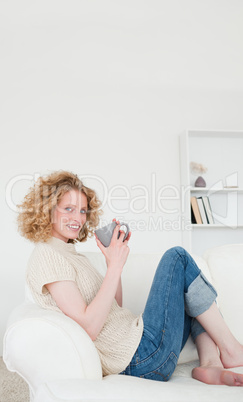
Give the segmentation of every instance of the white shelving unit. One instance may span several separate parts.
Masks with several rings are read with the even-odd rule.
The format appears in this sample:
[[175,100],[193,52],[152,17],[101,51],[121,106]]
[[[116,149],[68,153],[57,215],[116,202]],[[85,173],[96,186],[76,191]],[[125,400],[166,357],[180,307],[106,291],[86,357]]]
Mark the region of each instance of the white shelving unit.
[[[183,246],[190,252],[197,254],[202,255],[207,248],[225,244],[238,243],[243,243],[243,131],[188,130],[180,135],[180,156],[181,178],[181,209],[182,217],[185,223],[182,233]],[[190,200],[192,196],[199,197],[204,195],[208,196],[212,209],[215,224],[191,224],[191,207]],[[191,174],[190,169],[190,162],[194,161],[202,164],[208,168],[207,174],[202,174],[208,187],[194,187],[197,176]]]

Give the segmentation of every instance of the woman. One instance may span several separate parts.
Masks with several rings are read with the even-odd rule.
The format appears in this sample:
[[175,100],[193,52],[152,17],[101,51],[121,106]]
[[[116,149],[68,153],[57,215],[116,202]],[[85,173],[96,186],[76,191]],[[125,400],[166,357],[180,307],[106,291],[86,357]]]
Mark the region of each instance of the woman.
[[59,171],[39,179],[35,186],[29,191],[20,207],[18,222],[21,234],[37,244],[29,260],[26,279],[35,300],[41,307],[58,311],[64,313],[83,327],[95,344],[101,360],[103,375],[118,373],[163,381],[167,381],[175,369],[179,355],[190,333],[197,347],[201,366],[192,370],[193,378],[210,384],[243,385],[243,375],[224,369],[243,365],[243,347],[234,337],[226,325],[215,303],[216,291],[203,275],[190,255],[183,248],[175,247],[167,251],[162,257],[157,269],[145,309],[143,314],[137,317],[122,306],[121,274],[129,253],[130,231],[126,241],[118,221],[109,247],[104,247],[96,236],[97,245],[106,258],[107,270],[104,278],[95,270],[86,257],[76,251],[74,243],[86,241],[87,237],[93,235],[99,221],[100,212],[100,203],[94,191],[86,187],[76,175],[65,171]]

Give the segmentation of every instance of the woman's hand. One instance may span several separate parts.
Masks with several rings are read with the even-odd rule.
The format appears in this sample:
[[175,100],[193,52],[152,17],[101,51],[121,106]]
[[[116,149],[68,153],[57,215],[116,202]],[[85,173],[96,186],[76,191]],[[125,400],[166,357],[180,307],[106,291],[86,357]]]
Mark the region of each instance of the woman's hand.
[[[127,259],[130,250],[128,246],[128,242],[131,236],[131,232],[130,231],[125,241],[123,241],[125,236],[125,231],[120,231],[120,226],[121,228],[120,222],[113,219],[117,224],[114,230],[112,238],[109,247],[105,247],[100,241],[95,234],[97,244],[100,249],[105,257],[106,258],[106,262],[108,269],[115,269],[120,271],[121,273]],[[120,234],[119,239],[118,238],[119,230]]]

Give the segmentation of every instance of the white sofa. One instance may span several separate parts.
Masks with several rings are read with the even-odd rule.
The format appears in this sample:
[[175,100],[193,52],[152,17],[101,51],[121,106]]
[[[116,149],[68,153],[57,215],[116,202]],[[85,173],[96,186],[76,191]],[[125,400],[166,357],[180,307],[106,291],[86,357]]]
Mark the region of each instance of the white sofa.
[[[113,375],[102,378],[100,361],[96,350],[91,340],[84,330],[75,322],[63,314],[42,309],[36,305],[27,290],[27,300],[13,311],[10,317],[4,339],[4,353],[3,357],[8,369],[16,372],[23,377],[30,387],[30,400],[35,402],[68,401],[82,402],[87,401],[118,401],[205,402],[217,401],[224,402],[243,401],[243,387],[216,386],[204,384],[191,378],[191,369],[198,365],[196,349],[190,338],[182,351],[177,368],[169,382],[159,382],[120,375]],[[231,330],[240,342],[243,343],[243,244],[222,246],[207,251],[204,258],[193,256],[201,269],[218,290],[218,303],[225,319]],[[124,305],[139,315],[143,310],[156,267],[161,257],[162,254],[130,254],[123,273]],[[101,272],[105,272],[105,262],[102,253],[84,253]],[[242,367],[237,370],[243,374]]]

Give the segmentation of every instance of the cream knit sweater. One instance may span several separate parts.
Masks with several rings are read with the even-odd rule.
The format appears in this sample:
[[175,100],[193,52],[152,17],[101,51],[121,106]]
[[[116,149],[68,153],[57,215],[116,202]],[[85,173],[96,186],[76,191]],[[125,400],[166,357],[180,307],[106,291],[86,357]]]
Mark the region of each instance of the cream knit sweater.
[[[45,284],[62,280],[71,280],[76,282],[84,300],[87,305],[91,302],[97,293],[102,283],[103,279],[102,275],[94,268],[86,257],[76,251],[74,244],[65,242],[59,239],[53,237],[46,242],[42,242],[37,244],[30,257],[26,274],[26,280],[35,300],[41,307],[61,312],[45,286]],[[135,317],[129,310],[120,307],[114,299],[110,312],[104,325],[100,333],[94,342],[99,354],[102,366],[103,375],[116,374],[124,370],[129,363],[139,344],[143,330],[143,323],[142,316]]]

